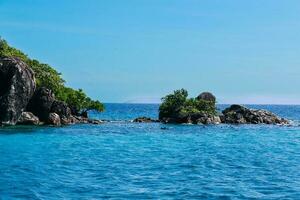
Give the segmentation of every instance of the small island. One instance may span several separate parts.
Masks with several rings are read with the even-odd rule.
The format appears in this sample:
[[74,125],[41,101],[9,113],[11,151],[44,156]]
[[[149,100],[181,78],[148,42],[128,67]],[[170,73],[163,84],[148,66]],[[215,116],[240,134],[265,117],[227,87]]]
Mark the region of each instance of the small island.
[[162,98],[162,103],[159,108],[159,120],[164,123],[178,123],[201,124],[218,124],[222,123],[227,124],[276,124],[285,125],[290,124],[288,120],[277,116],[273,113],[265,110],[250,109],[240,105],[232,105],[228,108],[222,111],[222,113],[218,113],[216,107],[216,97],[212,94],[208,92],[204,92],[195,98],[188,98],[188,92],[184,89],[179,90],[175,90],[173,94],[170,94]]

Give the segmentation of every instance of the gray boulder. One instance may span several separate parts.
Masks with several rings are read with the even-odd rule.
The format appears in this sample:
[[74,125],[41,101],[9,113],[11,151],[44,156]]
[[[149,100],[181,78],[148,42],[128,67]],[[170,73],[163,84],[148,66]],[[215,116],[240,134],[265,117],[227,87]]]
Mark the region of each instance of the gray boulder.
[[212,93],[208,92],[204,92],[200,94],[196,99],[201,100],[209,101],[216,102],[216,98]]
[[58,114],[54,113],[49,113],[48,120],[47,119],[47,124],[56,126],[60,126],[61,124],[61,120]]
[[22,113],[17,123],[17,124],[24,125],[39,125],[40,123],[39,118],[34,115],[33,113],[29,112],[22,112]]
[[2,57],[0,60],[0,124],[5,125],[15,125],[26,107],[35,90],[35,82],[34,73],[28,66],[28,65],[19,59],[10,57]]

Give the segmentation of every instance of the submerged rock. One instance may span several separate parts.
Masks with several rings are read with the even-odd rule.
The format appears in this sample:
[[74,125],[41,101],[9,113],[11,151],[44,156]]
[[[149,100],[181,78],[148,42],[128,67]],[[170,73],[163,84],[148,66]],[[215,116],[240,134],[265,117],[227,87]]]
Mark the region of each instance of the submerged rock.
[[46,122],[48,119],[50,111],[51,113],[51,108],[53,103],[55,100],[55,98],[53,93],[51,90],[44,87],[41,87],[36,90],[34,94],[27,107],[27,111],[29,111],[31,112],[38,117],[39,117],[40,120]]
[[101,120],[93,119],[88,119],[88,123],[93,124],[100,124],[105,123]]
[[236,124],[289,124],[289,121],[283,118],[281,118],[269,111],[263,110],[250,109],[240,105],[233,105],[228,108],[227,108],[223,111],[223,115],[221,119],[223,123]]
[[133,122],[140,123],[147,123],[156,122],[160,122],[157,120],[155,120],[148,117],[139,117],[135,119],[134,118]]
[[40,123],[39,118],[34,115],[33,113],[29,112],[22,112],[22,113],[17,123],[17,124],[24,125],[39,125]]
[[28,65],[19,59],[8,57],[2,57],[0,60],[0,124],[7,125],[15,125],[26,107],[35,90],[35,80],[33,71],[27,66]]

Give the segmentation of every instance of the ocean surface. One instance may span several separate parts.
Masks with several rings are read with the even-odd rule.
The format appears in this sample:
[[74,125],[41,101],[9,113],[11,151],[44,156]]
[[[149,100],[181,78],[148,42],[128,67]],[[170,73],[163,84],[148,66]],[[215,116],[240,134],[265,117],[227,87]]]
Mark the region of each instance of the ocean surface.
[[[24,127],[4,128],[0,129],[0,199],[26,199],[30,200],[39,199],[51,200],[56,199],[203,199],[300,199],[300,106],[249,106],[251,107],[268,109],[293,121],[293,126],[253,125],[166,125],[157,123],[141,124],[129,122],[134,118],[140,116],[149,116],[157,119],[158,111],[158,105],[128,104],[106,104],[106,112],[100,114],[92,113],[94,118],[113,120],[101,125],[82,125],[66,126],[61,128],[47,127]],[[226,107],[222,104],[220,108]]]

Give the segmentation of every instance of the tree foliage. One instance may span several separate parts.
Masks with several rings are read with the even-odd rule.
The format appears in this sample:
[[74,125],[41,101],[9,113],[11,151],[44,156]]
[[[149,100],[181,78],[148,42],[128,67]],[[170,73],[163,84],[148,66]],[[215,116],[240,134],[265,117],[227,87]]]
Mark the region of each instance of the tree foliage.
[[6,41],[0,38],[0,57],[16,57],[28,64],[34,72],[36,80],[37,87],[45,87],[51,89],[54,93],[57,99],[66,102],[70,106],[75,107],[79,111],[95,110],[100,111],[104,111],[104,105],[99,101],[95,101],[88,97],[81,89],[77,90],[70,88],[65,86],[65,80],[61,77],[61,73],[57,72],[54,68],[47,64],[41,63],[37,60],[29,58],[28,56],[21,51],[15,48],[10,46]]
[[187,98],[188,94],[187,90],[183,89],[180,90],[175,90],[173,94],[170,94],[162,98],[162,103],[159,108],[159,117],[160,119],[166,117],[175,117],[181,115],[203,114],[215,115],[216,113],[215,101],[209,101],[193,98]]
[[85,111],[93,110],[102,111],[104,110],[104,108],[103,104],[99,101],[95,101],[88,97],[86,95],[83,91],[82,89],[76,90],[73,89],[68,87],[64,87],[63,89],[58,92],[57,97],[58,98],[63,101],[72,106],[77,105],[76,108],[79,112],[79,110],[84,112]]

